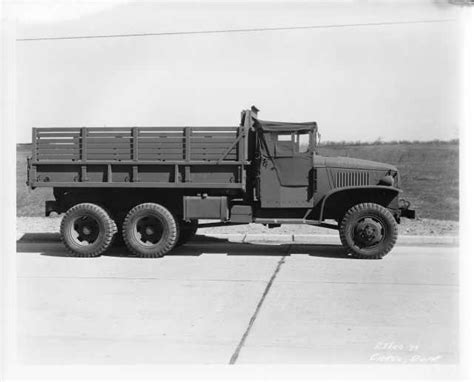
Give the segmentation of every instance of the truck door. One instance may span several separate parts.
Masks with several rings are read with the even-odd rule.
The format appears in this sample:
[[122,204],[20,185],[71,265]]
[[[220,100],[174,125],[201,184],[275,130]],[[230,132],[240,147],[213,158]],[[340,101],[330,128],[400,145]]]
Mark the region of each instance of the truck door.
[[259,182],[261,204],[263,208],[301,208],[312,207],[313,203],[312,176],[313,165],[311,145],[312,134],[308,131],[275,131],[265,132],[261,135],[262,143],[260,147],[262,158],[260,164],[260,173]]

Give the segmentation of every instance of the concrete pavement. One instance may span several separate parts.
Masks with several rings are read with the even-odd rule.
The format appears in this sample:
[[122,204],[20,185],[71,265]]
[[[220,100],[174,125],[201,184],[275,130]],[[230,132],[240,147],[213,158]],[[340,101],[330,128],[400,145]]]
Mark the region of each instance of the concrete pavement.
[[314,364],[351,363],[433,364],[458,362],[458,249],[446,246],[398,246],[382,261],[367,261],[347,258],[340,246],[271,242],[253,244],[201,237],[161,259],[141,259],[130,257],[124,249],[114,248],[106,255],[92,259],[66,257],[62,244],[50,237],[33,241],[19,241],[17,246],[18,294],[18,350],[20,361],[30,364],[87,364],[238,363],[310,363]]

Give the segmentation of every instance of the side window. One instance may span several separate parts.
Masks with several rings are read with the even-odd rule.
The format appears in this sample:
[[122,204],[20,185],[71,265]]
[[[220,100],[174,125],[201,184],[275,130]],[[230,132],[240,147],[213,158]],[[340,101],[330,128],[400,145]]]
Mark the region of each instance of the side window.
[[309,151],[310,147],[310,133],[306,132],[298,133],[296,132],[292,133],[276,133],[276,137],[275,154],[278,155],[288,156],[292,156],[296,153],[305,153]]
[[295,136],[291,133],[277,133],[276,150],[276,155],[292,156],[296,148]]
[[278,142],[292,142],[292,134],[290,133],[279,133],[278,136]]
[[297,142],[298,152],[301,153],[307,152],[309,150],[310,138],[310,134],[308,133],[301,133],[297,134]]

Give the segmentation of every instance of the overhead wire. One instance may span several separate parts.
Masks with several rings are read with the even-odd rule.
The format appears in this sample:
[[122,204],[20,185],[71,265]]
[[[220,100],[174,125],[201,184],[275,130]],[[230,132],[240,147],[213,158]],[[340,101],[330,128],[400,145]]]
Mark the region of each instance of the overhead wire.
[[141,37],[164,36],[211,34],[238,33],[264,32],[269,31],[303,30],[312,29],[338,28],[359,27],[381,26],[429,23],[441,23],[454,21],[456,19],[436,19],[432,20],[422,20],[402,21],[384,22],[362,23],[340,24],[311,25],[307,26],[268,27],[232,29],[200,30],[202,31],[179,31],[147,33],[112,34],[104,35],[63,36],[55,37],[45,37],[19,38],[15,41],[40,41],[63,40],[97,39],[116,38],[130,38]]

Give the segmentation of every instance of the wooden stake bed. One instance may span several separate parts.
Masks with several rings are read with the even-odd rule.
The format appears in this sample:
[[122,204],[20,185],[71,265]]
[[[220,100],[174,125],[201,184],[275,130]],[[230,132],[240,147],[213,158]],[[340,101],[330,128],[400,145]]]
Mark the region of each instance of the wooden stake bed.
[[32,158],[29,162],[28,184],[32,187],[69,187],[186,188],[203,188],[244,189],[245,181],[244,167],[248,162],[248,146],[247,127],[142,127],[120,128],[34,128],[32,140],[33,144]]

